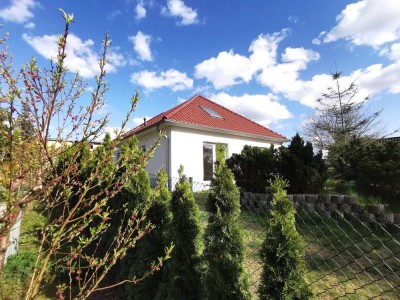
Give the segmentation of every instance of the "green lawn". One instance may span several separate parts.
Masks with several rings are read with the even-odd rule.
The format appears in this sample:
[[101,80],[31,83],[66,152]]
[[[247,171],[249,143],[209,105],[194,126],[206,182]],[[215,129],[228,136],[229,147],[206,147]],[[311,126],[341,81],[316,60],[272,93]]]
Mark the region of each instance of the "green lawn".
[[[369,299],[375,297],[379,299],[400,299],[400,229],[393,225],[387,228],[365,224],[357,218],[345,217],[339,214],[333,215],[301,211],[297,216],[297,224],[299,232],[303,238],[305,250],[305,258],[307,269],[306,279],[312,288],[316,299],[330,299],[334,298],[351,299]],[[250,278],[252,294],[256,296],[258,281],[261,274],[261,265],[258,255],[264,236],[264,227],[267,216],[265,212],[257,213],[251,213],[243,211],[240,216],[239,220],[243,230],[246,253],[245,266]],[[206,193],[196,193],[196,200],[200,208],[202,224],[206,225],[207,214],[204,209]]]

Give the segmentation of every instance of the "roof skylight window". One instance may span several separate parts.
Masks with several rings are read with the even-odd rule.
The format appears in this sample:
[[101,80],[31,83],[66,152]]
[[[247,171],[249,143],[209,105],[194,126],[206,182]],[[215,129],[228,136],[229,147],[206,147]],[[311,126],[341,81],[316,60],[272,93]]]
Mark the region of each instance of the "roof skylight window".
[[202,106],[200,106],[202,109],[212,117],[214,118],[223,119],[223,117],[217,112],[211,108],[206,107]]

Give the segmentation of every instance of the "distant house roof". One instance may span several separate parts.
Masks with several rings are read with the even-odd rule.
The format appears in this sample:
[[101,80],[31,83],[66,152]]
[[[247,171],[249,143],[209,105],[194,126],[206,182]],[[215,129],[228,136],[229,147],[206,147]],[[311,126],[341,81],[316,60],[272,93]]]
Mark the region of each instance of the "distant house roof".
[[124,134],[123,137],[125,138],[143,131],[162,122],[167,121],[182,125],[193,125],[200,128],[207,129],[217,129],[234,133],[238,133],[254,135],[282,141],[283,142],[287,141],[287,138],[259,124],[224,107],[200,95],[197,95],[192,98],[171,109],[161,113]]

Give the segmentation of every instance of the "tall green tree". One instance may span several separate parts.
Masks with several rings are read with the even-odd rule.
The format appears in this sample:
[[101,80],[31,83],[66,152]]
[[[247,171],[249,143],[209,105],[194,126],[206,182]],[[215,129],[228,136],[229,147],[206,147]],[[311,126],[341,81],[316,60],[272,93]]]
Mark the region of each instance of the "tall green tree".
[[327,177],[327,168],[323,159],[322,158],[322,152],[320,151],[316,154],[314,154],[314,150],[312,144],[303,140],[298,133],[292,138],[292,139],[288,147],[280,147],[279,174],[289,182],[288,193],[317,193],[322,189]]
[[[167,187],[168,178],[165,170],[160,170],[157,175],[157,185],[151,195],[150,204],[146,215],[147,219],[156,229],[143,238],[135,249],[136,253],[128,264],[129,270],[129,278],[140,277],[141,274],[145,273],[150,265],[160,257],[164,257],[165,249],[171,246],[171,242],[167,233],[171,220],[171,213],[169,209],[171,197],[171,194]],[[147,300],[154,300],[162,280],[162,272],[157,272],[154,274],[144,279],[137,285],[127,285],[127,295],[128,299]]]
[[223,145],[217,145],[217,160],[215,164],[215,171],[214,176],[211,181],[211,186],[210,193],[207,200],[206,207],[209,214],[208,224],[204,236],[204,252],[203,254],[206,266],[205,281],[205,292],[208,299],[250,299],[248,278],[243,266],[244,254],[244,249],[242,233],[238,223],[238,218],[240,211],[239,192],[234,182],[232,173],[225,163],[223,155],[221,155],[225,150]]
[[201,299],[201,283],[199,245],[199,236],[200,232],[199,217],[199,210],[191,191],[190,184],[187,178],[183,173],[182,165],[179,171],[179,179],[172,193],[171,206],[172,218],[169,233],[174,246],[171,259],[166,265],[163,274],[163,283],[160,288],[157,299],[183,299],[194,300]]
[[260,299],[309,299],[311,295],[304,278],[305,271],[304,254],[304,250],[301,237],[296,229],[295,220],[295,210],[292,202],[287,199],[285,189],[288,183],[279,177],[270,183],[273,194],[273,206],[267,221],[264,241],[261,248],[260,255],[263,266],[260,285],[258,291]]

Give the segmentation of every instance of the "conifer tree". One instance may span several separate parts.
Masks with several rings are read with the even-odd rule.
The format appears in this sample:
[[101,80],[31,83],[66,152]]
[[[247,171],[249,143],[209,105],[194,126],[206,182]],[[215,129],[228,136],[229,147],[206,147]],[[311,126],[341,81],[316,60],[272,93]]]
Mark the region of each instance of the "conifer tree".
[[270,183],[273,194],[273,206],[266,227],[265,239],[262,245],[260,254],[263,265],[263,270],[260,285],[258,291],[260,299],[310,299],[311,293],[304,279],[305,268],[304,257],[304,251],[301,238],[296,229],[295,222],[295,211],[292,203],[287,199],[285,189],[288,183],[279,177]]
[[248,289],[248,279],[243,266],[244,250],[242,234],[237,222],[240,211],[239,192],[233,181],[233,174],[227,166],[224,159],[224,149],[223,145],[217,145],[217,161],[215,165],[215,172],[214,177],[211,182],[211,192],[208,197],[206,207],[209,214],[208,225],[205,232],[205,242],[204,257],[206,265],[205,286],[205,291],[208,299],[251,299]]
[[174,247],[170,261],[166,265],[163,271],[163,283],[160,288],[157,299],[183,299],[190,300],[201,299],[201,280],[200,273],[199,236],[200,232],[199,219],[199,210],[190,188],[190,184],[183,172],[182,165],[179,170],[179,180],[172,194],[171,204],[172,220],[170,228],[170,236],[173,243]]
[[[166,233],[171,221],[171,214],[169,210],[169,206],[171,198],[171,194],[167,187],[168,176],[164,170],[160,170],[157,175],[157,185],[151,196],[150,203],[146,216],[148,221],[156,228],[146,236],[138,243],[137,252],[130,266],[129,274],[129,278],[137,277],[144,273],[152,262],[163,256],[165,252],[165,248],[169,247],[171,243]],[[127,293],[128,299],[149,300],[154,299],[162,279],[162,272],[155,272],[153,275],[146,278],[136,285],[127,285]]]

